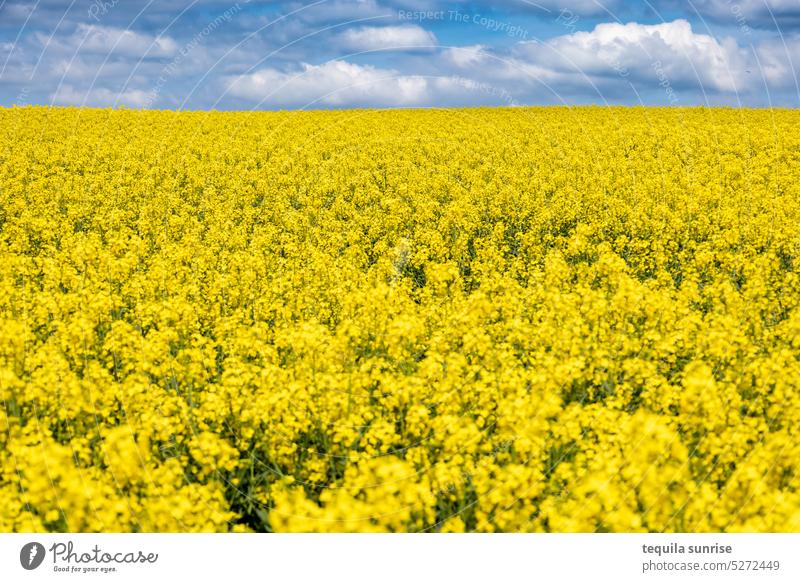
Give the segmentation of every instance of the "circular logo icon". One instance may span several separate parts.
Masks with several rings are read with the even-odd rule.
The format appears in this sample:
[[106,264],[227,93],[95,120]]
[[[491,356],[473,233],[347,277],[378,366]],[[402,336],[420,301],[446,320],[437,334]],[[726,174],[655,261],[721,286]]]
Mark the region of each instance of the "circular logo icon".
[[45,557],[45,549],[43,545],[37,542],[30,542],[23,546],[20,552],[20,562],[23,568],[27,570],[33,570],[40,566]]

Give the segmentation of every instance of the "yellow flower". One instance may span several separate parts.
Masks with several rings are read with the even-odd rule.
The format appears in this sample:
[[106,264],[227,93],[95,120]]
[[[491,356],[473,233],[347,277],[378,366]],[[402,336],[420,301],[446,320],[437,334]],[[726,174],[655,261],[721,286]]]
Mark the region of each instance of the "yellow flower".
[[784,110],[557,108],[344,112],[185,113],[24,107],[0,109],[0,511],[0,531],[510,531],[800,531],[800,363],[800,234],[799,112]]

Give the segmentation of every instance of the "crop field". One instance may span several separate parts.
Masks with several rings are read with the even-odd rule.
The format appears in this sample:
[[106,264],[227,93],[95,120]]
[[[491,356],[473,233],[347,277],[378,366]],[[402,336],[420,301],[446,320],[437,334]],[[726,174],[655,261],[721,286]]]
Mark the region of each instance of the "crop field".
[[0,110],[0,532],[258,531],[437,532],[727,532],[800,531],[800,115],[798,111],[695,108],[541,108],[276,112],[183,112],[22,107]]

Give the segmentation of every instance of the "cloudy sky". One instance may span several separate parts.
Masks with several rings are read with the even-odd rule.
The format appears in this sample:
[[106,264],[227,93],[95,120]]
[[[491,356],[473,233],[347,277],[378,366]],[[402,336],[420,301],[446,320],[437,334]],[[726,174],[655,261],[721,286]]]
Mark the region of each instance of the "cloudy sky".
[[800,103],[800,86],[794,63],[800,64],[800,0],[496,0],[489,2],[394,0],[304,0],[293,2],[250,0],[0,0],[0,105],[44,104],[189,109],[266,109],[571,104],[725,105],[797,107]]

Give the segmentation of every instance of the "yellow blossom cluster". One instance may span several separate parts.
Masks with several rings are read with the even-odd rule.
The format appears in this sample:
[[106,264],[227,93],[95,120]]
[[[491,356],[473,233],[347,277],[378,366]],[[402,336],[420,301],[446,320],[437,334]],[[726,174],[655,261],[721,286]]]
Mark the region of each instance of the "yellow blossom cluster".
[[25,107],[0,111],[0,531],[319,531],[386,532],[800,531],[800,132],[800,112],[778,110],[567,108],[228,113],[69,109]]

